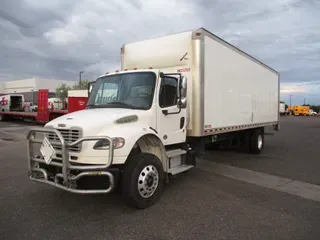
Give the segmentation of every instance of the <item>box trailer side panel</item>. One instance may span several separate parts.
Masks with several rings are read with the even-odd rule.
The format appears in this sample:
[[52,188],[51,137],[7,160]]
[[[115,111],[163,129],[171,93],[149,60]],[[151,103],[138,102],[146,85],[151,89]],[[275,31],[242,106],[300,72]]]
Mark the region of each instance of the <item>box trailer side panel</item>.
[[239,128],[262,125],[272,125],[278,123],[279,107],[279,77],[278,73],[251,58],[247,55],[218,39],[207,35],[204,38],[204,104],[203,109],[204,113],[204,128],[209,129],[214,132],[223,130],[224,129],[231,130]]

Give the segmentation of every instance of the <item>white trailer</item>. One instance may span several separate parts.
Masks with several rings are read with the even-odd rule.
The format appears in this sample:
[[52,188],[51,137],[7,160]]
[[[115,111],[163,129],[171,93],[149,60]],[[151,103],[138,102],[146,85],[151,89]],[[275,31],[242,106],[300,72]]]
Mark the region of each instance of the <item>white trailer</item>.
[[281,102],[279,104],[279,109],[280,115],[286,115],[286,112],[285,103]]
[[[28,133],[29,145],[28,158],[30,178],[35,181],[43,182],[74,193],[109,193],[118,185],[129,205],[139,208],[145,208],[160,200],[165,182],[168,182],[170,176],[189,170],[196,165],[196,157],[202,155],[205,149],[213,144],[241,146],[251,154],[260,154],[264,145],[264,127],[273,125],[275,130],[279,130],[279,73],[206,30],[202,28],[194,31],[190,31],[124,45],[122,49],[122,69],[101,76],[88,87],[90,95],[85,109],[59,117],[46,124],[45,129],[33,129]],[[45,132],[46,136],[41,151],[41,156],[34,156],[32,143],[37,141],[34,137],[36,132]],[[91,184],[89,189],[83,186],[94,177],[101,178],[102,185]]]
[[17,112],[23,111],[24,107],[24,95],[22,94],[7,94],[9,95],[4,95],[0,96],[0,102],[1,112]]

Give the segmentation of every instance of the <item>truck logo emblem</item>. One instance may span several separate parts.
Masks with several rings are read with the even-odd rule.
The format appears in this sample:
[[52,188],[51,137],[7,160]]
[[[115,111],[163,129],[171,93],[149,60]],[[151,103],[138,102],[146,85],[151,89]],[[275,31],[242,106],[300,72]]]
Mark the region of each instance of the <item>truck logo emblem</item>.
[[2,97],[1,104],[3,106],[8,104],[8,100],[6,99],[4,98],[6,97]]
[[187,51],[182,57],[180,60],[180,61],[184,60],[188,60],[189,59],[185,57],[189,54],[188,53]]

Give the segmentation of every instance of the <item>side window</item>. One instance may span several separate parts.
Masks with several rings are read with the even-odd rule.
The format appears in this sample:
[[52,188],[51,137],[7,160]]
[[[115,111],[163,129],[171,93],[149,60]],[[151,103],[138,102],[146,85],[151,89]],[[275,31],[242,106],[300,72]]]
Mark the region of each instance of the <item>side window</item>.
[[159,104],[161,108],[173,106],[177,104],[177,90],[178,82],[177,78],[173,77],[164,77],[162,79],[160,91],[159,100]]

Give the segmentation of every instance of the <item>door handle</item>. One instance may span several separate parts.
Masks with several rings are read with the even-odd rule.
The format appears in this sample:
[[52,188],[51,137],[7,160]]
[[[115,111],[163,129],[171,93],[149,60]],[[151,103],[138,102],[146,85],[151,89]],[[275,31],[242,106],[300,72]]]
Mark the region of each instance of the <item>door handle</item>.
[[181,117],[180,120],[180,128],[181,130],[184,126],[185,122],[185,117]]

